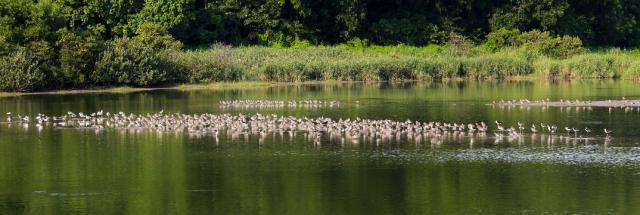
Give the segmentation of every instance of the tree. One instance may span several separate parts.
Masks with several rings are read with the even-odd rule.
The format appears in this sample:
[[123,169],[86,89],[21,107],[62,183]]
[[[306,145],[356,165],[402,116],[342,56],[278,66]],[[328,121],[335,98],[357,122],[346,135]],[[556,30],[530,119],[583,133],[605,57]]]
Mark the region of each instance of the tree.
[[496,30],[501,28],[514,29],[518,29],[524,31],[535,29],[540,29],[544,31],[550,31],[555,33],[557,28],[558,20],[564,16],[565,12],[570,6],[567,0],[511,0],[511,2],[496,10],[490,19],[492,29]]
[[102,37],[108,39],[116,36],[130,34],[135,28],[130,27],[130,18],[134,15],[139,13],[143,5],[141,1],[133,0],[85,0],[81,1],[75,0],[55,0],[61,7],[61,13],[67,23],[66,28],[75,29],[92,32],[92,34],[101,34]]

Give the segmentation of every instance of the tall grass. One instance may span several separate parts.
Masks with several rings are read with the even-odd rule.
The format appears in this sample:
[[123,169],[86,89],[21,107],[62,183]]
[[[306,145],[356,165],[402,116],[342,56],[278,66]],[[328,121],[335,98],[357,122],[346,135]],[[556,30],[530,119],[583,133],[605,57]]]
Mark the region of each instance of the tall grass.
[[536,59],[534,63],[534,70],[545,77],[554,78],[560,77],[563,78],[583,78],[581,79],[593,78],[600,79],[605,78],[640,79],[640,57],[636,56],[631,52],[625,52],[616,50],[598,53],[586,53],[562,60],[556,60],[543,57]]
[[174,53],[169,59],[180,65],[184,69],[185,75],[190,83],[205,83],[215,81],[236,81],[240,80],[257,81],[294,82],[331,80],[352,81],[422,80],[427,79],[458,78],[488,79],[527,75],[533,72],[533,67],[527,59],[514,54],[496,53],[478,54],[471,56],[454,56],[446,54],[447,47],[441,46],[416,47],[400,46],[373,46],[369,48],[354,48],[343,46],[318,46],[298,48],[278,48],[253,46],[232,48],[223,46],[217,46],[207,50],[191,51]]

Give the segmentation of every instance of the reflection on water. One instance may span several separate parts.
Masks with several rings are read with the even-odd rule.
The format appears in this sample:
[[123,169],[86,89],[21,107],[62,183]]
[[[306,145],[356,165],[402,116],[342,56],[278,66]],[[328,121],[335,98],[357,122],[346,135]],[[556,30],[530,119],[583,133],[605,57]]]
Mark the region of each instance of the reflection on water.
[[[625,96],[630,99],[640,97],[634,83],[617,81],[551,82],[526,82],[484,83],[468,82],[343,85],[314,85],[235,90],[195,91],[159,91],[122,94],[46,95],[0,98],[0,111],[32,116],[37,114],[62,115],[68,112],[120,111],[146,114],[160,111],[188,113],[274,114],[301,117],[355,118],[476,123],[499,121],[508,125],[542,123],[563,126],[590,127],[596,132],[608,127],[615,131],[610,139],[600,135],[583,138],[561,132],[557,134],[526,134],[516,137],[449,132],[445,135],[424,137],[402,135],[381,141],[359,137],[358,143],[342,142],[340,136],[323,135],[318,144],[301,134],[275,133],[267,135],[222,133],[218,135],[189,136],[185,133],[158,133],[149,131],[106,129],[97,132],[92,129],[44,128],[0,125],[0,214],[32,213],[129,213],[133,214],[194,213],[345,214],[431,214],[580,213],[638,213],[640,194],[640,148],[637,122],[640,118],[636,112],[619,109],[568,110],[559,108],[495,108],[485,104],[500,99],[567,99],[600,100]],[[236,99],[305,100],[335,100],[341,102],[339,107],[222,110],[218,107],[219,101]]]

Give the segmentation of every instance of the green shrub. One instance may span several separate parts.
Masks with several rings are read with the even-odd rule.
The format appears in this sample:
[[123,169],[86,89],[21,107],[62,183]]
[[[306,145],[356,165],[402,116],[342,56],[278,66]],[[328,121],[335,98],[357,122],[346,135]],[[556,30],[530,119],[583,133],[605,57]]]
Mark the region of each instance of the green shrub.
[[447,43],[449,47],[448,52],[449,50],[448,54],[452,56],[467,56],[471,54],[472,50],[474,47],[474,42],[464,36],[455,33],[451,33],[448,38]]
[[0,56],[2,56],[10,54],[13,50],[13,45],[6,40],[6,37],[0,35]]
[[521,45],[518,39],[521,33],[518,29],[508,30],[510,29],[501,28],[501,29],[491,32],[486,36],[486,40],[485,44],[489,49],[494,51],[500,49],[508,47],[516,47]]
[[547,41],[549,41],[553,39],[549,32],[537,30],[538,29],[536,29],[527,32],[523,32],[519,35],[517,39],[518,39],[517,43],[522,45],[534,43],[543,43]]
[[354,38],[344,43],[345,46],[347,47],[361,50],[368,47],[369,45],[369,41],[366,39],[361,39],[357,37]]
[[307,40],[301,39],[296,37],[296,39],[291,43],[290,47],[293,48],[307,48],[311,46],[311,42],[310,42]]
[[577,37],[567,36],[567,35],[560,37],[554,37],[549,34],[549,32],[544,32],[537,30],[533,30],[531,31],[522,33],[519,38],[519,43],[524,45],[523,46],[527,49],[533,52],[545,55],[551,57],[555,58],[564,59],[584,52],[585,50],[582,46],[581,40]]
[[60,69],[55,75],[57,79],[61,84],[79,87],[86,86],[90,82],[95,63],[99,55],[103,45],[101,41],[96,37],[92,35],[81,35],[64,29],[59,32],[59,39],[57,43],[59,50],[59,57]]
[[37,60],[23,49],[8,55],[0,57],[0,90],[7,91],[31,91],[40,88],[43,84],[45,80],[45,75],[40,70]]
[[267,45],[274,48],[279,48],[288,47],[295,39],[293,36],[283,33],[284,32],[274,31],[269,30],[265,32],[257,35],[259,44],[266,45]]
[[172,37],[170,33],[159,24],[151,22],[145,22],[137,27],[136,33],[137,35],[133,37],[133,40],[139,44],[139,45],[154,49],[160,50],[165,49],[180,49],[183,45],[178,41],[177,41]]
[[[25,46],[26,50],[29,54],[31,56],[38,61],[38,66],[43,73],[51,80],[54,78],[52,72],[57,69],[56,60],[56,53],[53,47],[48,42],[43,40],[35,41],[30,42]],[[50,80],[48,84],[53,84]]]
[[561,37],[557,37],[554,41],[556,43],[555,47],[549,49],[548,55],[556,58],[565,59],[569,57],[577,55],[585,52],[585,50],[582,46],[582,42],[580,38],[566,35]]
[[489,50],[494,51],[510,47],[523,47],[531,53],[534,54],[544,55],[552,58],[565,59],[582,53],[586,50],[582,46],[582,42],[578,37],[566,36],[568,35],[555,37],[548,32],[538,30],[534,30],[520,33],[520,30],[508,30],[503,28],[488,34],[485,45]]
[[170,82],[176,79],[176,73],[173,66],[167,62],[161,55],[161,50],[157,50],[147,47],[137,45],[131,39],[125,37],[115,39],[109,42],[96,63],[96,69],[92,77],[94,82],[101,85],[119,85],[150,86]]

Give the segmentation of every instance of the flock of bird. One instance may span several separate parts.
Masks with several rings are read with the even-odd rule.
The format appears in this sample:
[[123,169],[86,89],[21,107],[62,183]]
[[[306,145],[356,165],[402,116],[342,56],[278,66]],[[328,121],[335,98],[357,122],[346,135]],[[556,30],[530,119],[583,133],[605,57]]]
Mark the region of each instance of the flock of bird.
[[627,108],[640,108],[640,100],[628,100],[624,97],[620,100],[605,100],[597,101],[585,100],[587,101],[577,99],[573,100],[568,100],[562,99],[559,101],[550,101],[550,99],[536,100],[532,101],[527,99],[511,100],[507,100],[493,101],[490,105],[507,106],[531,106],[554,107],[582,107],[586,108],[597,107],[604,107]]
[[232,100],[228,101],[220,101],[220,107],[223,108],[282,108],[286,107],[293,108],[299,107],[306,108],[311,108],[328,107],[332,108],[340,105],[340,101],[329,100],[331,101],[321,100],[309,100],[293,101],[271,100]]
[[[500,121],[495,121],[497,131],[503,132],[507,132],[510,136],[514,136],[521,135],[526,128],[524,124],[520,122],[517,122],[517,127],[512,126],[512,127],[507,128]],[[536,124],[535,123],[528,127],[531,133],[543,133],[554,134],[558,133],[558,127],[555,125],[551,125],[542,123]],[[592,132],[592,129],[586,127],[581,129],[574,127],[564,127],[564,130],[568,135],[573,134],[574,138],[583,137],[577,134],[582,133],[588,135]],[[613,131],[604,127],[603,132],[607,138]]]
[[[314,118],[257,114],[253,115],[208,114],[190,114],[172,113],[166,114],[162,111],[151,114],[112,113],[100,111],[88,114],[70,112],[61,116],[49,116],[42,114],[38,114],[34,117],[15,115],[7,112],[6,121],[9,125],[18,124],[27,127],[34,124],[40,130],[45,126],[51,126],[59,128],[89,128],[98,131],[106,129],[150,130],[160,132],[185,132],[190,135],[199,136],[210,135],[217,138],[220,133],[225,132],[231,135],[259,135],[262,139],[270,134],[282,134],[286,133],[291,137],[301,133],[318,144],[323,135],[327,135],[331,138],[336,138],[342,141],[356,142],[365,139],[377,142],[403,138],[416,140],[452,136],[485,136],[492,131],[496,139],[521,137],[526,133],[534,134],[539,133],[554,136],[559,132],[557,126],[541,123],[532,125],[527,129],[522,122],[510,127],[499,121],[495,121],[496,128],[491,131],[489,126],[483,122],[471,123],[457,123],[405,121],[357,119],[334,119],[323,117]],[[582,134],[588,135],[593,131],[588,128],[576,128],[564,127],[567,136],[557,135],[561,138],[585,138]],[[604,133],[608,139],[612,131],[604,128]]]

